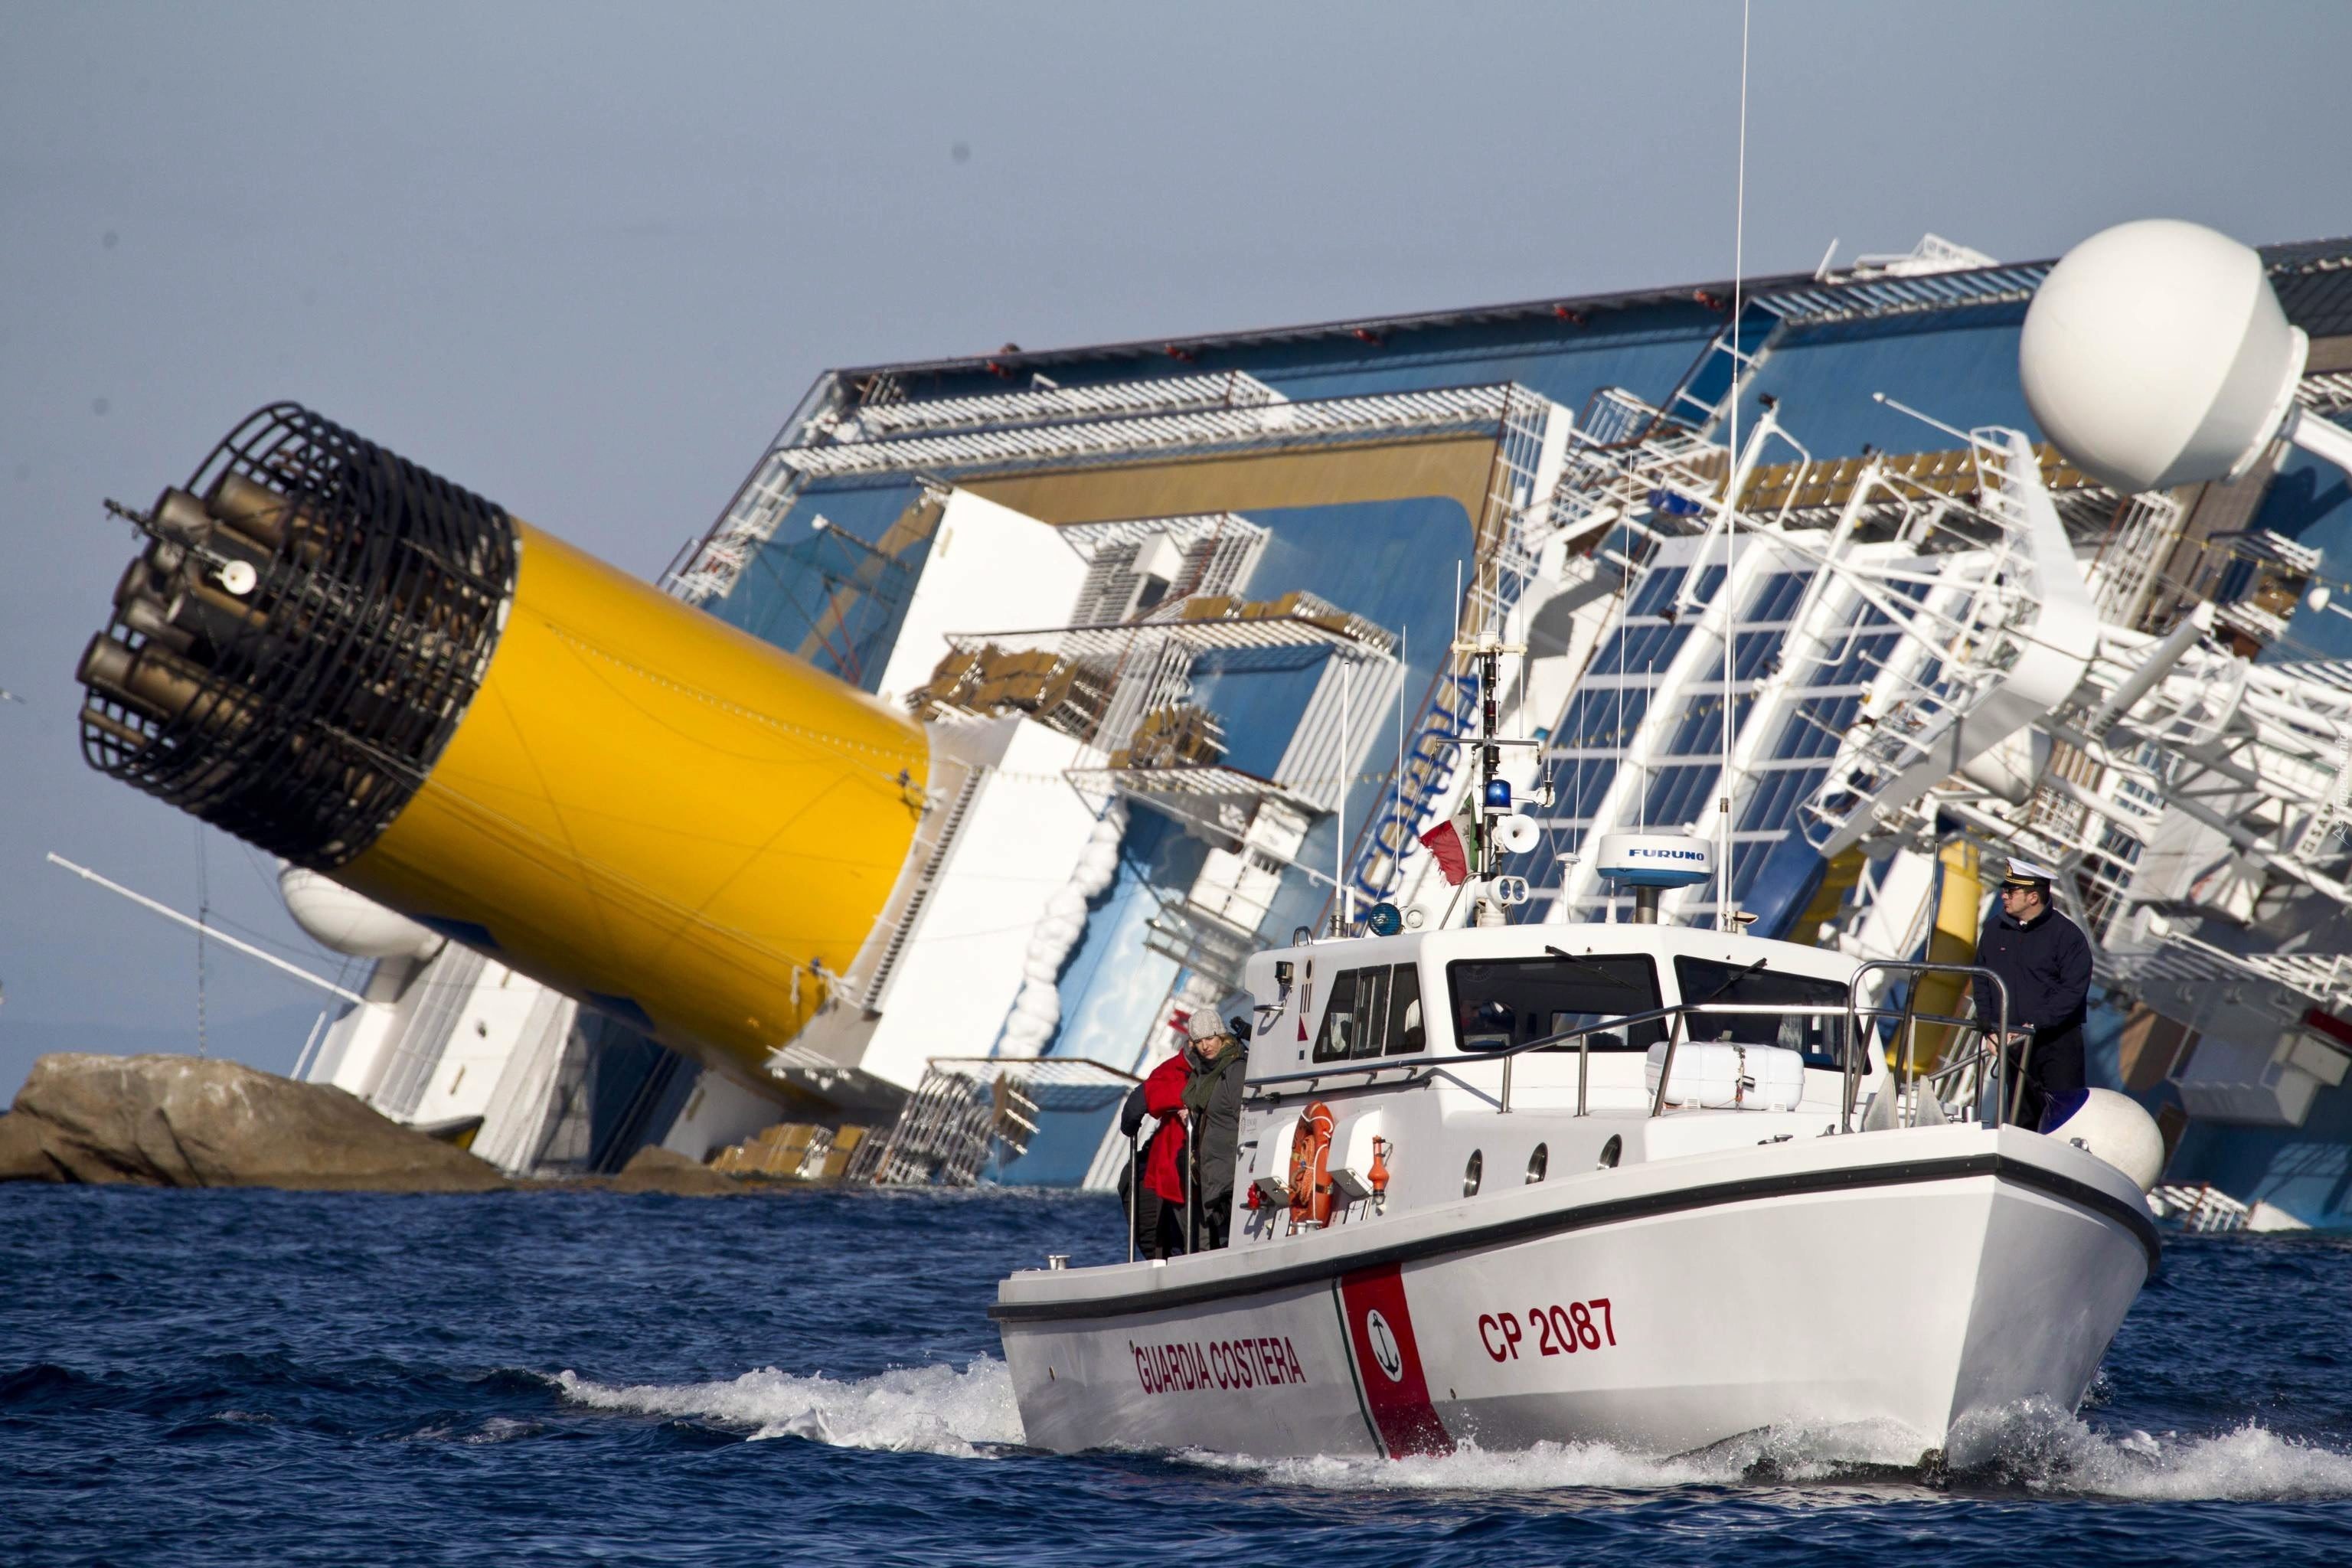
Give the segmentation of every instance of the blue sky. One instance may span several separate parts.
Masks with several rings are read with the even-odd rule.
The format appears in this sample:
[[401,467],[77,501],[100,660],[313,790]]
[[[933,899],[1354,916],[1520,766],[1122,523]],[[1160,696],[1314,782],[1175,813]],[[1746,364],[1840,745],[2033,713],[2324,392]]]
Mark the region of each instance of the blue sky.
[[[42,1049],[193,1049],[196,1034],[194,938],[42,863],[50,849],[191,909],[202,859],[216,915],[332,971],[286,921],[254,855],[81,764],[71,670],[130,550],[100,499],[145,503],[253,406],[290,396],[641,574],[708,525],[816,373],[831,364],[1191,332],[1723,277],[1731,269],[1738,6],[1401,5],[65,5],[8,0],[0,16],[0,683],[24,699],[0,710],[0,1097]],[[2007,260],[2042,257],[2127,216],[2186,216],[2259,242],[2352,233],[2335,104],[2352,6],[1757,5],[1751,88],[1747,258],[1753,271],[1811,268],[1824,250],[1902,250],[1930,228]],[[258,963],[215,955],[206,994],[212,1047],[267,1067],[290,1065],[318,998]]]

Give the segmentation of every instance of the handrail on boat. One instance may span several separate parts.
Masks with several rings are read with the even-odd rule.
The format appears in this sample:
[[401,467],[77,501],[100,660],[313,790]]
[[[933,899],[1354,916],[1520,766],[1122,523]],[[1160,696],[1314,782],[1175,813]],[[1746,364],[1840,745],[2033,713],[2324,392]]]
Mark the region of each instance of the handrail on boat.
[[[1998,1127],[2007,1115],[2016,1115],[2032,1034],[2028,1026],[2013,1076],[2001,1046],[2011,1035],[2009,989],[2003,977],[1986,966],[1894,960],[1873,960],[1861,964],[1849,982],[1849,1039],[1860,1040],[1863,1018],[1896,1017],[1895,1038],[1901,1039],[1907,1030],[1915,1042],[1916,1025],[1922,1021],[1950,1025],[1977,1031],[1980,1047],[1969,1057],[1933,1074],[1913,1078],[1913,1083],[1932,1085],[1965,1068],[1975,1067],[1978,1073],[1974,1097],[1976,1114],[1981,1126]],[[1984,1050],[1982,1018],[1957,1018],[1916,1014],[1913,1006],[1918,994],[1916,983],[1907,990],[1904,1008],[1864,1007],[1861,999],[1864,977],[1874,973],[1917,977],[1937,973],[1991,979],[1999,998],[1999,1024],[1992,1036],[1994,1049]],[[1850,1133],[1860,1079],[1854,1068],[1855,1052],[1848,1050],[1840,1121],[1840,1131]],[[1907,1062],[1911,1054],[1907,1048],[1889,1061],[1898,1096],[1902,1089],[1901,1074],[1892,1070],[1896,1060]],[[1994,1094],[1987,1097],[1985,1077],[1989,1058],[1993,1076]]]
[[[1579,1047],[1579,1089],[1576,1115],[1589,1115],[1589,1068],[1591,1036],[1625,1030],[1650,1022],[1670,1020],[1668,1066],[1670,1069],[1675,1032],[1688,1015],[1811,1016],[1847,1013],[1850,1007],[1830,1005],[1719,1003],[1704,1001],[1676,1004],[1607,1019],[1509,1046],[1465,1054],[1468,1059],[1504,1061],[1504,1077],[1497,1113],[1510,1114],[1511,1062],[1521,1054],[1552,1048],[1575,1040]],[[1345,1073],[1369,1073],[1374,1080],[1381,1071],[1399,1070],[1409,1083],[1416,1072],[1434,1076],[1440,1065],[1433,1058],[1394,1062],[1371,1058],[1363,1061],[1336,1061],[1326,1066],[1253,1079],[1249,1087],[1253,1096],[1266,1086],[1318,1082]]]
[[[1622,1031],[1645,1023],[1667,1021],[1666,1053],[1649,1114],[1663,1115],[1675,1057],[1689,1018],[1695,1016],[1821,1016],[1841,1013],[1847,1020],[1839,1131],[1851,1133],[1861,1074],[1858,1066],[1867,1060],[1862,1026],[1864,1019],[1897,1018],[1896,1036],[1924,1022],[1984,1032],[1981,1019],[1917,1013],[1906,1005],[1917,995],[1914,985],[1903,1008],[1864,1006],[1860,1000],[1864,976],[1875,973],[1918,976],[1936,973],[1991,978],[2000,1004],[1994,1042],[2010,1036],[2008,986],[2000,974],[1983,966],[1875,959],[1864,963],[1850,981],[1845,1005],[1685,1002],[1599,1021],[1523,1042],[1474,1054],[1478,1059],[1501,1059],[1503,1068],[1497,1114],[1511,1113],[1512,1065],[1517,1056],[1576,1042],[1579,1048],[1577,1116],[1589,1115],[1590,1041],[1593,1035]],[[1913,1076],[1910,1084],[1934,1087],[1972,1067],[1979,1071],[1974,1098],[1979,1121],[1988,1127],[2017,1113],[2032,1041],[2031,1026],[2020,1026],[2026,1037],[2013,1073],[2002,1050],[1984,1048],[1935,1073]],[[1434,1077],[1439,1065],[1433,1058],[1393,1062],[1380,1058],[1339,1062],[1257,1079],[1248,1086],[1252,1099],[1268,1086],[1318,1082],[1344,1074],[1365,1073],[1367,1087],[1383,1071],[1400,1070],[1406,1084],[1418,1073]],[[1990,1058],[1996,1093],[1988,1098],[1982,1075]]]

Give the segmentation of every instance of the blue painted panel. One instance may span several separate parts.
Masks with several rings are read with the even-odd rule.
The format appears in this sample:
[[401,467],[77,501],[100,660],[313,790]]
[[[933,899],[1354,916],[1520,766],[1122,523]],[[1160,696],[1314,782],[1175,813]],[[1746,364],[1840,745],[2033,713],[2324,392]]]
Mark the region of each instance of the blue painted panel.
[[2165,1174],[2168,1182],[2208,1183],[2245,1202],[2266,1200],[2315,1228],[2352,1228],[2352,1085],[2319,1089],[2304,1127],[2292,1129],[2193,1122],[2186,1129]]
[[1327,647],[1260,650],[1205,657],[1194,674],[1194,701],[1220,718],[1225,738],[1225,764],[1262,778],[1271,778],[1297,731],[1332,655]]
[[[1269,529],[1271,537],[1249,583],[1250,595],[1263,599],[1295,589],[1307,590],[1402,636],[1404,668],[1402,700],[1405,725],[1415,726],[1440,665],[1447,657],[1454,623],[1455,561],[1467,562],[1472,547],[1472,521],[1459,502],[1447,498],[1425,497],[1368,503],[1252,510],[1249,518]],[[1383,775],[1394,766],[1401,736],[1393,710],[1372,738],[1346,804],[1350,844],[1391,799]],[[1265,929],[1286,936],[1292,923],[1310,920],[1328,890],[1298,894],[1305,911],[1269,919]],[[1319,856],[1301,855],[1305,863],[1322,868],[1331,865],[1328,822],[1316,829],[1325,835]],[[1286,883],[1307,881],[1294,873]]]
[[2286,636],[2263,652],[2259,662],[2352,658],[2352,620],[2336,609],[2352,610],[2352,594],[2345,586],[2352,581],[2352,484],[2339,469],[2296,449],[2284,461],[2250,527],[2273,531],[2322,552],[2315,577],[2331,586],[2334,605],[2320,612],[2299,605],[2289,621]]
[[1506,337],[1467,335],[1424,344],[1398,338],[1385,350],[1370,350],[1350,364],[1326,361],[1292,366],[1251,364],[1251,373],[1295,399],[1359,395],[1434,387],[1510,382],[1531,388],[1579,414],[1594,394],[1607,387],[1622,387],[1654,405],[1663,403],[1683,384],[1721,326],[1721,318],[1704,312],[1677,313],[1678,320],[1661,318],[1648,330],[1595,331],[1570,327]]
[[1581,687],[1571,698],[1551,744],[1561,749],[1619,749],[1630,743],[1648,707],[1654,689],[1647,686]]
[[1063,1012],[1061,1027],[1047,1047],[1048,1054],[1091,1059],[1126,1071],[1137,1067],[1152,1018],[1177,976],[1174,962],[1144,949],[1145,927],[1161,901],[1154,889],[1181,889],[1196,876],[1205,847],[1186,837],[1168,818],[1134,807],[1121,847],[1121,861],[1112,885],[1093,908],[1078,946],[1065,967],[1057,986]]
[[[921,497],[921,483],[898,476],[884,481],[826,481],[802,492],[771,540],[754,551],[728,596],[707,606],[718,617],[871,691],[877,687],[929,547],[927,540],[907,548],[895,561],[870,548]],[[856,593],[837,624],[825,613],[834,595],[845,586]],[[821,514],[829,528],[816,531],[813,522]]]
[[[1872,400],[1877,391],[1961,429],[1993,424],[2021,429],[2037,441],[2042,438],[2024,403],[2017,371],[2017,342],[2024,309],[2008,306],[1787,330],[1777,340],[1744,393],[1740,421],[1743,434],[1761,413],[1759,396],[1774,395],[1783,425],[1815,458],[1856,455],[1865,444],[1895,453],[1948,449],[1958,444],[1953,437]],[[1767,452],[1765,461],[1784,461],[1794,455],[1784,447]]]
[[1743,910],[1759,917],[1749,931],[1759,937],[1811,942],[1813,932],[1790,931],[1791,925],[1810,903],[1826,868],[1826,863],[1800,835],[1791,832],[1763,847],[1762,855],[1735,856],[1734,899]]

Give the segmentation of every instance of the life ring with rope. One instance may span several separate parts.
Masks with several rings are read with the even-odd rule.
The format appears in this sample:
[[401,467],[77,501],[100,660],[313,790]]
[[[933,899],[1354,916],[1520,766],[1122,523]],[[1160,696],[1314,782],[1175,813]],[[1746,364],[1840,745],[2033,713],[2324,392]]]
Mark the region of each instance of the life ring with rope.
[[1318,1100],[1306,1106],[1299,1116],[1291,1148],[1289,1190],[1291,1194],[1290,1215],[1291,1224],[1320,1226],[1328,1223],[1333,1199],[1328,1167],[1328,1154],[1335,1127],[1335,1117],[1327,1104]]

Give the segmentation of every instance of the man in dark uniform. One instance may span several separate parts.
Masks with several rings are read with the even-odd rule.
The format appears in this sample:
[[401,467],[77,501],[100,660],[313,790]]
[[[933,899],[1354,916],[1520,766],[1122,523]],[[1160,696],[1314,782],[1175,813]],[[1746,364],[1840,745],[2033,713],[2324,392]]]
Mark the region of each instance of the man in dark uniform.
[[[2084,1028],[2093,963],[2091,945],[2080,929],[2052,906],[2052,871],[2030,862],[2011,858],[1999,893],[2000,910],[1986,924],[1978,944],[1978,963],[1998,974],[2007,986],[2010,1037],[2004,1044],[2009,1089],[2018,1106],[2014,1122],[2037,1129],[2051,1099],[2084,1087]],[[1981,976],[1974,984],[1977,1016],[1989,1029],[1997,1026],[2000,1005],[1996,986]],[[2021,1097],[2015,1097],[2021,1055],[2024,1059]]]

